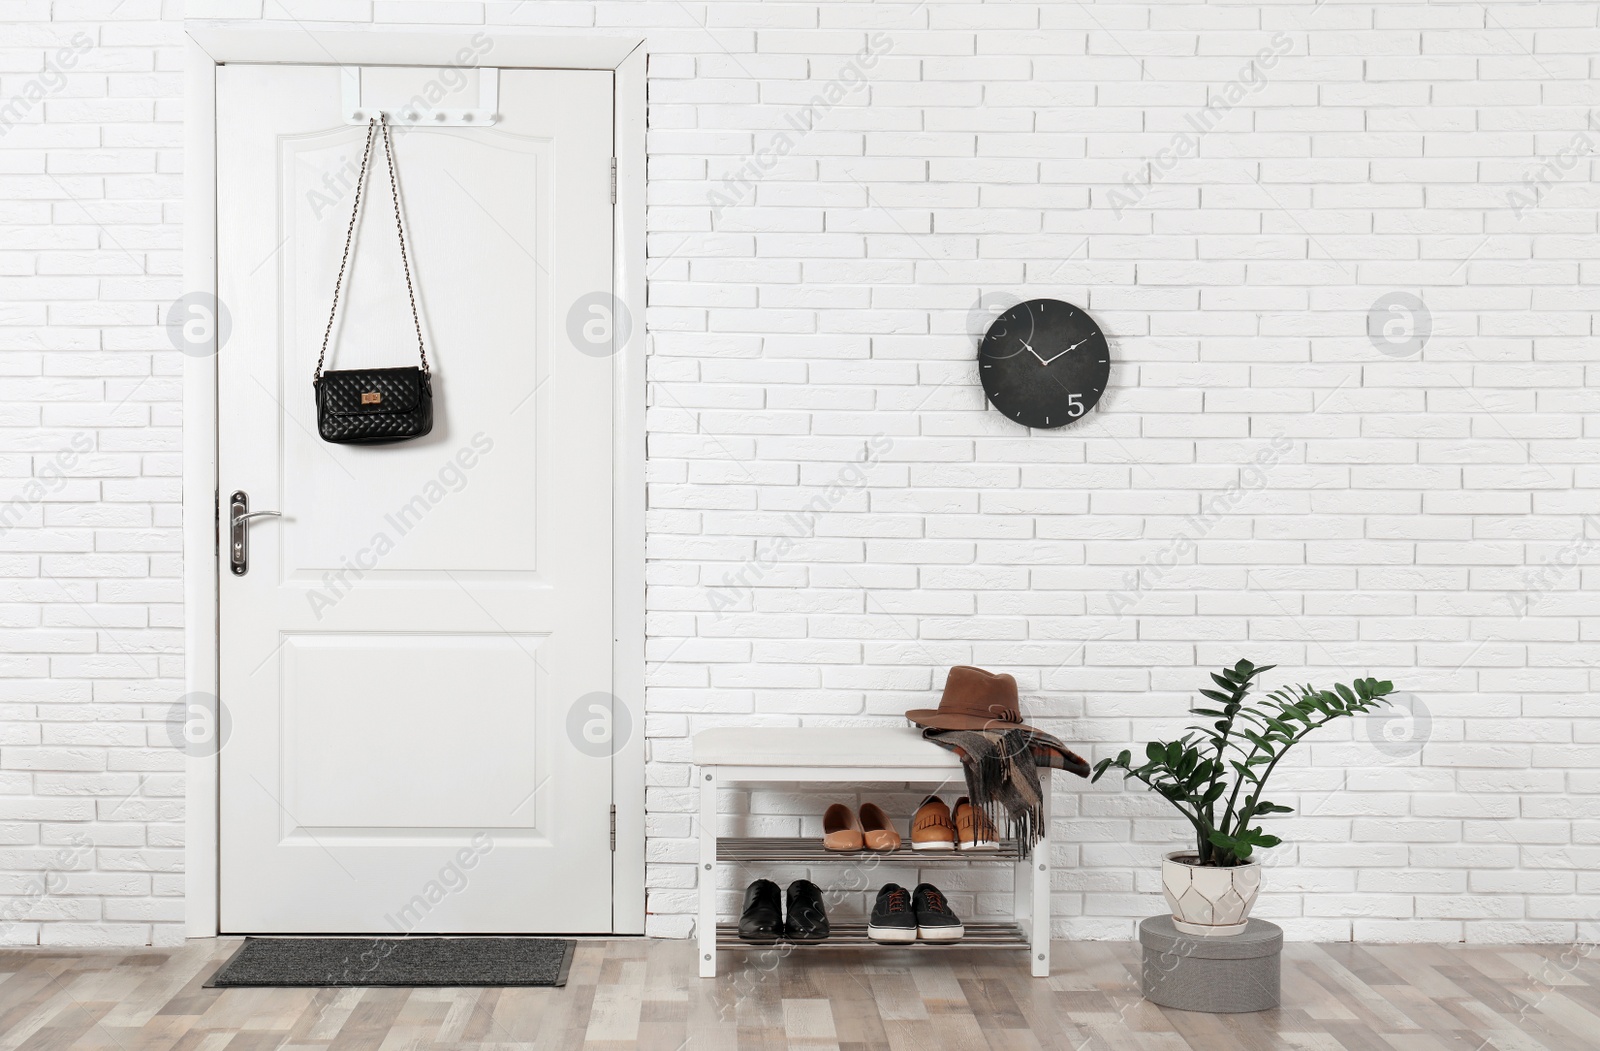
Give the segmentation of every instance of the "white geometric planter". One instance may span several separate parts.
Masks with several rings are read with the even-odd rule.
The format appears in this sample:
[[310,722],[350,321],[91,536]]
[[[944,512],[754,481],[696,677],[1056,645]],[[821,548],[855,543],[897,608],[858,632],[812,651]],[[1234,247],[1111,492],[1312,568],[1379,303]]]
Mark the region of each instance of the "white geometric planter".
[[1250,911],[1259,891],[1261,872],[1259,863],[1253,860],[1236,867],[1198,866],[1179,859],[1196,857],[1192,851],[1180,850],[1165,855],[1162,864],[1163,892],[1171,910],[1175,927],[1182,933],[1202,937],[1225,937],[1237,935],[1245,930]]

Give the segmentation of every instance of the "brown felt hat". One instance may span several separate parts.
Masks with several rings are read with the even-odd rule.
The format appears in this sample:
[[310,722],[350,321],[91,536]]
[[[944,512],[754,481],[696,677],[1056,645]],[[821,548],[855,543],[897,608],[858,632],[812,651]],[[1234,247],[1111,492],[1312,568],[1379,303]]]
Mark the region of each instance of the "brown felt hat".
[[919,709],[906,712],[907,719],[916,724],[933,729],[1002,731],[1013,729],[1042,732],[1021,722],[1016,681],[1010,674],[989,672],[972,666],[956,666],[950,669],[938,709]]

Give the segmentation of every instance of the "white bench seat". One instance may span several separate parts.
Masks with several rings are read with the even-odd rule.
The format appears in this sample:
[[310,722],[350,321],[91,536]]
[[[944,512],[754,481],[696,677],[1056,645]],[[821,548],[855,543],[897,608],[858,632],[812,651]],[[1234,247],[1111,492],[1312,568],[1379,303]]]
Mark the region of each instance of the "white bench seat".
[[961,763],[954,753],[923,738],[919,730],[909,727],[726,727],[703,730],[692,737],[692,757],[695,765],[734,768],[722,771],[723,780],[816,780],[828,777],[790,776],[796,769],[818,768],[836,773],[845,767],[860,770],[900,769],[912,774],[934,771],[937,780],[961,775]]

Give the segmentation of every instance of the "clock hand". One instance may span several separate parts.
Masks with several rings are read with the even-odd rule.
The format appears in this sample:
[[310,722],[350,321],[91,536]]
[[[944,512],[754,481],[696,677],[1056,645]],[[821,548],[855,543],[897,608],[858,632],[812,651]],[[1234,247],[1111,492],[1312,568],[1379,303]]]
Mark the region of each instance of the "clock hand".
[[1025,339],[1020,341],[1027,351],[1043,364],[1049,364]]
[[1089,341],[1090,337],[1086,337],[1078,342],[1068,347],[1064,350],[1053,356],[1043,363],[1047,364],[1068,353],[1076,349],[1080,346]]

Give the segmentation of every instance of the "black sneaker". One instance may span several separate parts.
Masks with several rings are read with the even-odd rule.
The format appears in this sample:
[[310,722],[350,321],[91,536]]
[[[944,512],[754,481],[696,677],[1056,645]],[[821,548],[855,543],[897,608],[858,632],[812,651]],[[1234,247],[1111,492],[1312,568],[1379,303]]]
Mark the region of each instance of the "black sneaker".
[[883,886],[878,892],[868,925],[868,937],[874,941],[892,943],[913,943],[917,936],[917,921],[912,905],[911,894],[899,884],[890,883]]
[[792,882],[786,893],[787,914],[785,932],[788,939],[795,942],[818,942],[826,939],[830,933],[830,927],[821,893],[818,887],[809,880],[802,879]]
[[936,887],[928,883],[918,884],[912,895],[912,908],[914,912],[917,937],[927,942],[948,942],[959,941],[964,935],[963,923],[950,909],[943,893]]
[[744,906],[738,927],[739,937],[743,940],[761,943],[771,943],[776,941],[783,931],[783,921],[781,907],[781,893],[777,884],[767,879],[758,879],[750,884],[745,894]]

